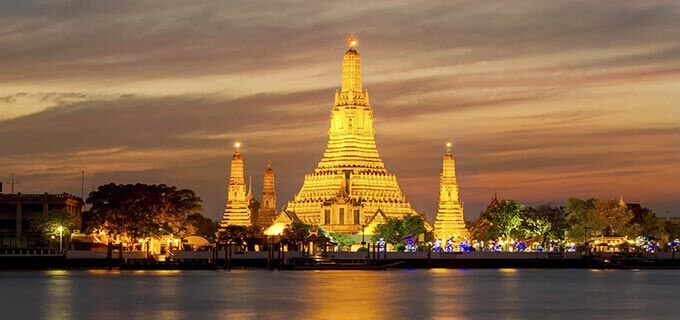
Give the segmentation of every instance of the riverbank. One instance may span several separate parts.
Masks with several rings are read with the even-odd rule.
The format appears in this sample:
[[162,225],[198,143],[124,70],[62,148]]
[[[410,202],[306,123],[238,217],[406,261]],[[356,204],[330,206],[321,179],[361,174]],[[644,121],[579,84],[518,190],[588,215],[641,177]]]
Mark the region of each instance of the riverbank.
[[[606,253],[586,255],[579,253],[531,253],[527,252],[513,253],[481,252],[457,253],[439,253],[417,252],[413,253],[393,252],[327,252],[325,258],[337,263],[350,263],[371,262],[385,265],[399,263],[396,268],[421,269],[434,268],[624,268],[680,268],[680,257],[671,252],[635,254],[626,255]],[[294,259],[303,257],[303,252],[251,252],[177,251],[164,262],[156,257],[147,256],[145,252],[116,252],[112,253],[102,252],[70,251],[63,254],[52,252],[46,253],[38,251],[23,250],[8,254],[0,254],[0,269],[114,268],[129,269],[220,269],[243,268],[276,269],[284,263],[291,263]]]

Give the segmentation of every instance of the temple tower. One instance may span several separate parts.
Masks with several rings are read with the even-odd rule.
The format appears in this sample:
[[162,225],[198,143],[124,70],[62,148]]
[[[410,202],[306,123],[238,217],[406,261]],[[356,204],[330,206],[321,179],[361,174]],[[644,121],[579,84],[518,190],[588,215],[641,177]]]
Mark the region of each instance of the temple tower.
[[234,144],[234,154],[231,161],[230,176],[228,187],[226,207],[220,224],[221,229],[230,225],[247,226],[251,226],[251,215],[248,206],[249,203],[247,198],[244,174],[244,168],[243,159],[240,150],[241,145],[238,142]]
[[465,238],[469,237],[468,232],[465,225],[463,209],[463,205],[459,198],[459,190],[455,170],[455,161],[452,152],[451,143],[446,143],[446,151],[443,160],[442,170],[440,174],[440,188],[437,215],[435,221],[435,237],[439,239],[446,240],[452,237],[457,241],[463,240]]
[[276,217],[276,204],[275,181],[274,172],[271,166],[271,162],[268,162],[263,177],[263,181],[262,202],[260,208],[258,219],[258,225],[265,227],[271,225]]
[[330,122],[328,143],[322,158],[314,172],[306,175],[302,187],[293,200],[287,203],[286,210],[294,213],[302,222],[322,226],[330,232],[357,233],[380,211],[387,217],[399,217],[409,214],[417,214],[412,208],[400,189],[395,175],[388,173],[380,157],[374,140],[373,111],[369,101],[368,92],[362,88],[361,58],[357,50],[357,39],[352,35],[348,42],[348,48],[343,57],[341,89],[335,92],[334,103],[330,111]]
[[249,204],[253,201],[252,183],[252,176],[249,176],[248,190],[246,193],[246,203]]

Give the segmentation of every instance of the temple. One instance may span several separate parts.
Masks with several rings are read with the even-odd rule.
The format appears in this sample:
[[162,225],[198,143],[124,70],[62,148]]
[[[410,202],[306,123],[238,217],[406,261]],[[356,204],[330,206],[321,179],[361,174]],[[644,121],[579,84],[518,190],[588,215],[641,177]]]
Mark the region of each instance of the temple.
[[436,217],[434,226],[435,230],[435,237],[439,239],[446,240],[450,238],[459,241],[469,237],[468,231],[465,226],[463,205],[459,198],[459,190],[455,170],[455,162],[452,151],[451,144],[447,142],[445,154],[443,158],[442,170],[440,174],[440,188],[438,206],[438,211]]
[[259,209],[258,218],[255,224],[263,227],[267,227],[271,225],[276,217],[276,198],[274,178],[274,172],[269,161],[265,170],[263,177],[262,202]]
[[240,150],[241,145],[238,142],[234,144],[234,154],[231,161],[230,176],[228,187],[226,207],[220,224],[220,228],[225,228],[230,225],[245,226],[252,226],[251,215],[249,207],[249,199],[253,195],[247,196],[244,175],[244,170],[243,159]]
[[374,140],[373,111],[369,101],[368,91],[363,89],[362,84],[361,59],[357,48],[357,39],[352,35],[349,39],[349,47],[343,56],[341,89],[335,92],[335,100],[330,113],[330,124],[328,144],[320,162],[313,173],[305,175],[303,185],[293,200],[288,202],[286,210],[305,223],[322,226],[326,231],[343,233],[358,233],[377,216],[386,217],[400,217],[410,214],[417,214],[401,191],[395,176],[387,171],[381,159]]

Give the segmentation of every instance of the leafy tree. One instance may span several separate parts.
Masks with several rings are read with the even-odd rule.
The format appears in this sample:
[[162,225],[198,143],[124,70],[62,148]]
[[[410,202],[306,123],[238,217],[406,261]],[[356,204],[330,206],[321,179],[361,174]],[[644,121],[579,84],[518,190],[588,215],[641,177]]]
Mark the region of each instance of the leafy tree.
[[426,232],[424,219],[418,215],[407,215],[402,218],[389,218],[383,223],[376,226],[375,234],[373,236],[374,241],[380,238],[384,238],[385,241],[392,244],[397,244],[401,243],[402,239],[410,235],[416,237],[421,234],[425,234]]
[[546,219],[542,217],[533,215],[525,215],[522,219],[523,224],[521,230],[522,230],[523,238],[532,238],[540,241],[544,244],[546,241],[546,236],[548,232],[552,229],[552,223]]
[[574,198],[570,198],[567,203],[567,207],[569,214],[567,217],[569,227],[567,232],[568,238],[577,242],[584,241],[593,234],[597,234],[602,229],[605,222],[601,220],[595,209],[595,205],[596,199],[589,199],[585,200]]
[[208,218],[204,216],[200,213],[194,213],[188,215],[185,221],[186,228],[185,232],[185,236],[193,235],[197,235],[205,238],[211,241],[215,241],[217,232],[219,228],[218,222],[212,219]]
[[664,221],[659,220],[656,216],[654,212],[647,208],[638,208],[637,210],[633,210],[633,218],[631,222],[633,231],[636,231],[636,235],[643,236],[648,238],[668,240],[668,234],[665,229]]
[[524,215],[525,224],[527,227],[527,234],[531,237],[540,239],[544,247],[548,241],[558,241],[564,239],[566,230],[568,226],[566,218],[567,215],[564,207],[553,206],[549,204],[545,204],[537,207],[529,207],[525,208]]
[[257,244],[261,244],[264,237],[262,228],[258,226],[244,226],[230,225],[218,232],[218,238],[221,243],[229,243],[239,245],[244,250],[254,251],[254,246]]
[[311,226],[302,222],[298,221],[294,221],[283,231],[282,236],[282,240],[293,250],[299,250],[299,244],[305,241],[310,235]]
[[492,235],[493,223],[485,217],[480,216],[479,218],[472,222],[469,228],[470,232],[472,238],[481,241],[488,241],[493,240]]
[[425,225],[425,221],[423,217],[419,215],[414,215],[410,214],[402,217],[402,238],[410,235],[416,238],[418,235],[426,233]]
[[91,204],[89,230],[101,230],[115,238],[131,240],[167,234],[180,234],[186,231],[186,218],[191,214],[198,213],[202,210],[200,198],[195,195],[193,191],[165,185],[127,184],[118,184],[110,183],[99,187],[96,191],[91,192],[86,202]]
[[492,209],[481,214],[479,219],[487,220],[490,227],[485,238],[494,239],[502,239],[507,240],[509,239],[523,237],[524,233],[522,229],[521,230],[523,214],[523,205],[514,200],[502,200],[499,205]]
[[581,241],[593,236],[635,236],[636,228],[630,224],[633,217],[632,211],[625,206],[621,204],[616,200],[589,199],[585,200],[572,198],[568,200],[568,206],[569,214],[566,220],[569,222],[568,237],[577,241]]
[[218,232],[217,236],[219,241],[222,243],[242,244],[244,238],[246,233],[246,226],[229,225]]
[[626,205],[621,205],[619,201],[615,200],[602,200],[598,199],[595,203],[595,209],[597,214],[601,216],[601,221],[604,221],[604,229],[600,232],[605,236],[636,236],[633,229],[630,228],[633,217],[632,211]]
[[329,234],[330,238],[331,242],[332,242],[340,246],[350,246],[354,244],[355,243],[354,239],[351,235],[336,233],[331,233]]
[[680,224],[672,221],[664,221],[663,224],[665,234],[667,235],[670,241],[674,240],[675,239],[680,239]]
[[264,235],[263,232],[263,228],[259,226],[247,226],[244,231],[244,237],[243,239],[247,246],[249,251],[254,251],[254,246],[263,244]]
[[387,243],[397,244],[395,243],[400,243],[403,235],[402,226],[402,220],[397,218],[387,218],[386,221],[376,226],[375,233],[372,238],[375,242],[382,237]]
[[75,231],[77,223],[75,216],[62,209],[49,210],[46,214],[41,214],[32,223],[31,228],[41,233],[46,238],[55,235],[59,235],[59,227],[62,227],[62,233],[65,237]]

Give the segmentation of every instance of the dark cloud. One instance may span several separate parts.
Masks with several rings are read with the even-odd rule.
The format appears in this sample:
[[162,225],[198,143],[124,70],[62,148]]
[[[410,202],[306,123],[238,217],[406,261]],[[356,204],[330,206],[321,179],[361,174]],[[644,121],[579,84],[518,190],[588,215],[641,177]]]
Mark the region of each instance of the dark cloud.
[[[357,32],[368,41],[376,54],[390,60],[405,60],[393,68],[406,70],[431,66],[453,65],[478,61],[498,60],[584,49],[622,49],[647,46],[680,44],[677,35],[680,31],[677,21],[680,9],[676,2],[656,3],[644,7],[610,2],[567,1],[550,3],[527,1],[507,3],[471,3],[455,1],[434,3],[366,4],[355,2],[322,3],[298,5],[280,2],[225,2],[123,1],[112,3],[84,1],[37,2],[5,3],[0,15],[4,27],[0,29],[0,66],[3,70],[0,81],[9,82],[33,79],[100,78],[104,74],[109,78],[143,78],[253,72],[323,63],[342,49],[343,43],[337,39],[349,32]],[[676,48],[661,53],[613,59],[608,63],[654,62],[659,63],[680,62]],[[452,48],[468,50],[464,55],[441,55]],[[416,50],[420,52],[405,59],[403,53]]]

